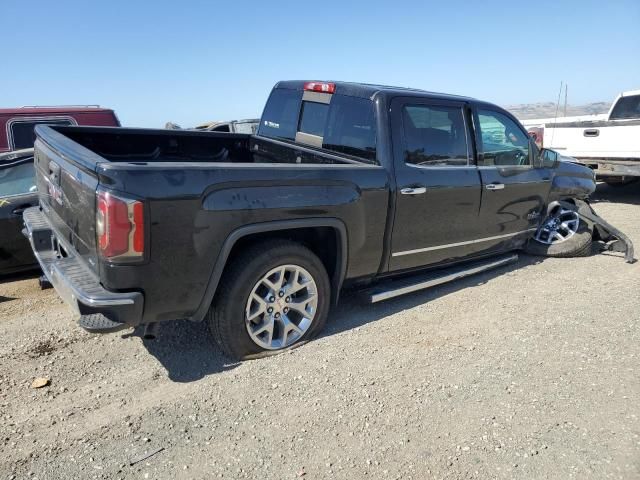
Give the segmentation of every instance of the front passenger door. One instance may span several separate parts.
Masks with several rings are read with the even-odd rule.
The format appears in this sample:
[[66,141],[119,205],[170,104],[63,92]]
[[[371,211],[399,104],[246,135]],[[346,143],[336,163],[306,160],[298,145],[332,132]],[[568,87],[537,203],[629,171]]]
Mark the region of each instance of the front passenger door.
[[549,168],[534,165],[534,152],[527,132],[506,112],[487,107],[476,109],[474,119],[478,149],[478,163],[482,184],[482,195],[480,217],[484,229],[483,236],[493,239],[492,243],[501,249],[509,249],[518,246],[536,230],[543,212],[551,186],[551,172]]

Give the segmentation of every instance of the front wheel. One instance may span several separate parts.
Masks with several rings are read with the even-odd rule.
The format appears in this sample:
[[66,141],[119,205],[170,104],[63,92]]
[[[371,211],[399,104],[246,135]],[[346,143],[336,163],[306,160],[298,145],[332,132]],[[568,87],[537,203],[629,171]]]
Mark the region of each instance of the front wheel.
[[588,256],[591,252],[593,232],[593,225],[579,216],[579,212],[583,209],[589,209],[588,205],[583,202],[573,208],[566,208],[559,205],[551,210],[534,236],[526,245],[525,250],[528,254],[543,256],[564,258]]
[[235,259],[223,276],[208,316],[209,327],[216,342],[228,356],[238,359],[245,359],[294,346],[313,337],[320,332],[326,322],[330,300],[330,285],[327,273],[320,259],[308,248],[290,241],[269,241],[252,246]]

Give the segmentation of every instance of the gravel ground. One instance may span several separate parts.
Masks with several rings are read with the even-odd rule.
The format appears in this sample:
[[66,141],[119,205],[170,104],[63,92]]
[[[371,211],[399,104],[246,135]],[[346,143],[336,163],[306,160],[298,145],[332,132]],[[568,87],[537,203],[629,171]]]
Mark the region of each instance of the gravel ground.
[[[640,478],[640,338],[639,311],[640,263],[626,265],[618,254],[607,253],[579,259],[544,259],[522,256],[518,264],[449,285],[371,306],[350,297],[331,313],[326,335],[310,344],[278,356],[237,364],[229,363],[210,344],[204,325],[176,322],[164,325],[156,341],[143,340],[139,331],[99,336],[87,334],[73,324],[73,315],[52,290],[40,291],[34,278],[13,279],[0,285],[0,478],[274,478],[412,479],[435,478]],[[600,185],[594,204],[597,211],[640,244],[640,184],[617,189]],[[38,389],[30,388],[35,377],[50,377],[51,385]]]

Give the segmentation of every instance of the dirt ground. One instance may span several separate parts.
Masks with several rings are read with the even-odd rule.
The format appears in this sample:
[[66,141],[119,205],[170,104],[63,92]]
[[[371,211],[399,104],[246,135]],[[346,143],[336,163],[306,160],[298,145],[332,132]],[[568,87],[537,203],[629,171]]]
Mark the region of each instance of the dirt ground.
[[[35,278],[11,279],[0,284],[0,479],[115,478],[257,478],[261,479],[332,478],[352,479],[503,478],[640,479],[640,263],[626,265],[618,254],[607,253],[579,259],[545,259],[522,256],[518,264],[455,283],[372,306],[350,297],[331,313],[326,335],[310,344],[278,356],[238,364],[230,363],[211,345],[204,325],[185,322],[164,324],[156,341],[143,340],[140,331],[98,336],[83,332],[53,290],[40,291]],[[601,185],[593,201],[597,211],[640,245],[640,184],[616,189]],[[35,377],[50,377],[51,385],[38,389],[30,388]]]

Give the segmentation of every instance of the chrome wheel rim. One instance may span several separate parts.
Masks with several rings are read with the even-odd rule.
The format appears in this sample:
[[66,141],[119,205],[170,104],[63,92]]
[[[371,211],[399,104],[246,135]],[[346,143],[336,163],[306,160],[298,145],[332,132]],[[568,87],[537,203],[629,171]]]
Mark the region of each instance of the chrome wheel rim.
[[569,239],[577,232],[580,221],[579,215],[574,211],[561,207],[557,207],[545,220],[541,226],[537,231],[535,236],[535,240],[541,243],[549,245],[561,243]]
[[302,267],[295,265],[283,265],[272,269],[268,272],[255,284],[247,300],[245,312],[245,322],[248,333],[253,342],[264,349],[273,350],[281,349],[289,346],[300,340],[312,325],[317,311],[318,296],[316,282],[308,271]]

